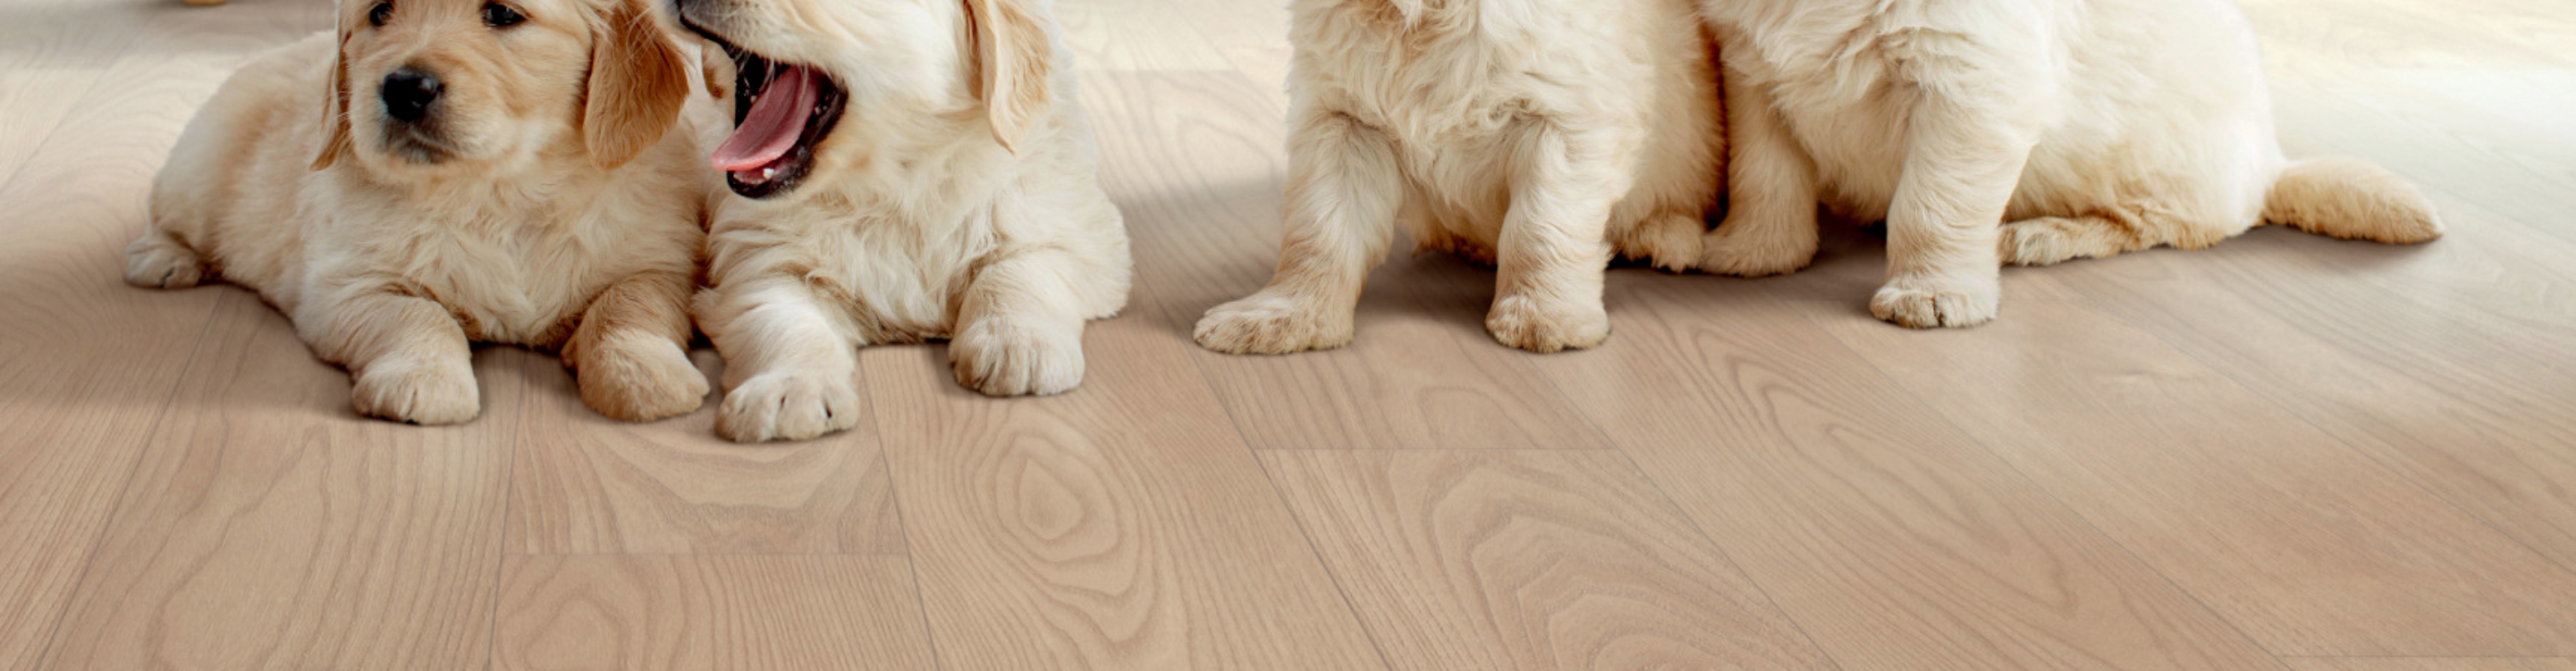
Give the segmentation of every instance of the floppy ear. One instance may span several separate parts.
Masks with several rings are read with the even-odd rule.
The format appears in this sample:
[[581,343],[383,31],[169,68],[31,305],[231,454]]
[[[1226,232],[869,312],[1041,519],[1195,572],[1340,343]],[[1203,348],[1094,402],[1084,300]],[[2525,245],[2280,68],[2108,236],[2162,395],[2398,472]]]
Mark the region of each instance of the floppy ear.
[[658,141],[673,124],[686,101],[690,89],[683,55],[653,20],[640,0],[608,0],[604,28],[594,39],[583,121],[584,140],[594,164],[605,170],[621,166]]
[[975,53],[980,89],[993,135],[1007,149],[1016,153],[1016,144],[1030,127],[1043,121],[1051,102],[1052,47],[1043,17],[1029,5],[1029,0],[963,0],[967,18],[974,25]]
[[350,123],[348,117],[349,97],[347,79],[346,50],[349,32],[344,19],[335,39],[334,53],[326,81],[322,122],[326,129],[326,137],[309,169],[319,171],[330,167],[341,159],[350,149]]

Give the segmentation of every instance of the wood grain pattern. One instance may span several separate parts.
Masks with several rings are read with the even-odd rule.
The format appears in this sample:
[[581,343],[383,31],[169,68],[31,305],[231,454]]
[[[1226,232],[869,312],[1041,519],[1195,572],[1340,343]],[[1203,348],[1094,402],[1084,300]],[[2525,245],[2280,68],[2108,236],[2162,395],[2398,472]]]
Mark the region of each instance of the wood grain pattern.
[[1184,336],[1135,315],[1091,324],[1085,341],[1089,370],[1082,390],[1060,396],[995,403],[955,384],[941,347],[884,347],[862,350],[863,373],[889,460],[942,669],[950,671],[1185,669],[1346,671],[1385,668],[1328,576],[1186,358]]
[[1828,669],[1833,667],[1789,621],[1620,456],[1611,452],[1275,451],[1261,454],[1272,476],[1396,671],[1479,669],[1497,671],[1672,669]]
[[2345,658],[2309,657],[2286,659],[2294,671],[2576,671],[2576,660],[2564,658],[2515,658],[2497,657],[2475,658]]
[[[1914,333],[1887,327],[1865,317],[1814,315],[1819,324],[1930,406],[2276,653],[2297,655],[2425,656],[2556,655],[2576,647],[2576,576],[2372,463],[2322,432],[2166,345],[2082,303],[2024,300],[2014,304],[2015,318],[1973,332]],[[2200,408],[2230,408],[2219,416]]]
[[[1481,328],[1489,296],[1426,302],[1416,293],[1456,262],[1443,258],[1409,259],[1400,253],[1374,274],[1358,308],[1359,339],[1349,348],[1309,356],[1257,357],[1219,355],[1191,346],[1191,359],[1215,387],[1229,414],[1255,448],[1606,448],[1611,446],[1520,355],[1496,344]],[[1087,95],[1104,156],[1103,182],[1120,204],[1133,234],[1139,285],[1153,288],[1135,304],[1185,335],[1206,308],[1253,292],[1269,279],[1279,244],[1280,183],[1286,164],[1281,116],[1240,74],[1091,75]]]
[[487,652],[511,447],[523,382],[518,373],[525,351],[502,349],[479,352],[475,367],[486,409],[476,421],[456,427],[423,428],[361,418],[351,411],[347,375],[315,360],[285,320],[246,291],[226,288],[200,355],[185,374],[171,412],[163,417],[54,641],[47,669],[129,670],[150,668],[443,670],[481,666]]
[[1231,70],[1231,63],[1173,8],[1173,0],[1088,0],[1054,4],[1062,41],[1075,55],[1075,66],[1084,71]]
[[[621,423],[596,414],[581,403],[573,378],[553,357],[531,357],[525,374],[532,384],[518,440],[529,447],[515,452],[508,545],[516,552],[534,554],[632,554],[903,553],[901,530],[872,424],[814,441],[746,446],[723,441],[712,433],[718,391],[694,414],[650,424]],[[721,365],[711,349],[692,354],[713,381]]]
[[750,669],[863,669],[887,671],[928,671],[935,668],[908,565],[900,558],[833,556],[522,556],[509,558],[504,572],[491,668],[498,671],[736,671]]
[[2053,669],[2279,669],[2269,655],[2074,514],[1848,352],[1816,346],[1832,337],[1795,317],[1797,312],[1754,292],[1716,290],[1701,278],[1619,272],[1610,286],[1629,308],[1612,312],[1618,347],[1545,359],[1541,365],[1737,563],[1847,671]]
[[[241,53],[282,32],[272,26],[304,14],[301,9],[250,10],[207,24],[146,19],[162,15],[119,5],[14,1],[0,6],[0,123],[0,222],[0,349],[0,470],[0,590],[0,671],[23,671],[35,668],[158,418],[168,402],[216,304],[216,292],[145,292],[122,285],[122,247],[141,230],[143,191],[186,117]],[[119,58],[136,39],[154,42],[148,53]],[[65,30],[73,18],[105,20],[88,30]],[[172,59],[169,50],[203,50],[204,58]],[[117,86],[88,86],[92,80],[123,82]]]

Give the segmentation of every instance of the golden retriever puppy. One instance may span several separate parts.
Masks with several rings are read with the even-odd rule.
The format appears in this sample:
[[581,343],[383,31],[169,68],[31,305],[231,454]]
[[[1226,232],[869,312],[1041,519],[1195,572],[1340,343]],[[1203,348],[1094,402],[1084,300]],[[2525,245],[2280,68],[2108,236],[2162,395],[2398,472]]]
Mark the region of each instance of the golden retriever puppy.
[[1353,312],[1365,278],[1383,259],[1399,220],[1422,251],[1451,251],[1497,267],[1497,294],[1486,321],[1488,332],[1505,345],[1541,352],[1597,346],[1610,328],[1602,302],[1603,273],[1614,252],[1671,270],[1700,269],[1746,275],[1782,273],[1798,269],[1809,255],[1771,252],[1814,248],[1815,230],[1790,227],[1709,231],[1706,218],[1723,193],[1723,141],[1715,47],[1695,18],[1690,0],[1294,0],[1291,132],[1285,243],[1275,275],[1258,294],[1210,309],[1193,333],[1201,345],[1220,352],[1273,354],[1343,346],[1353,338]]
[[706,195],[714,189],[689,133],[669,133],[690,91],[686,61],[639,0],[353,0],[340,3],[339,29],[262,55],[227,80],[185,131],[152,189],[148,229],[128,249],[127,281],[138,286],[176,288],[218,277],[253,289],[287,315],[318,356],[353,373],[355,409],[365,415],[422,424],[464,423],[480,412],[468,342],[483,341],[560,349],[589,406],[615,419],[645,420],[685,413],[700,405],[708,383],[684,356],[692,332],[685,307],[696,276]]
[[2443,226],[2419,191],[2380,168],[2352,160],[2288,162],[2278,146],[2255,33],[2230,0],[1706,0],[1704,13],[1724,42],[1735,172],[1728,223],[1812,226],[1819,202],[1857,218],[1887,221],[1890,258],[1885,283],[1869,303],[1877,317],[1910,327],[1965,327],[1990,321],[1999,311],[1998,263],[2045,264],[2157,247],[2203,248],[2265,222],[2343,238],[2414,244],[2439,237]]
[[727,362],[718,432],[735,441],[810,438],[857,423],[856,347],[946,338],[957,382],[988,395],[1054,394],[1074,388],[1084,375],[1081,335],[1087,320],[1115,315],[1126,303],[1131,261],[1123,219],[1097,181],[1094,140],[1076,102],[1071,56],[1058,45],[1047,5],[1036,0],[677,0],[680,22],[732,57],[709,61],[716,71],[733,70],[736,128],[711,157],[735,194],[717,206],[709,239],[709,286],[697,299],[698,320]]

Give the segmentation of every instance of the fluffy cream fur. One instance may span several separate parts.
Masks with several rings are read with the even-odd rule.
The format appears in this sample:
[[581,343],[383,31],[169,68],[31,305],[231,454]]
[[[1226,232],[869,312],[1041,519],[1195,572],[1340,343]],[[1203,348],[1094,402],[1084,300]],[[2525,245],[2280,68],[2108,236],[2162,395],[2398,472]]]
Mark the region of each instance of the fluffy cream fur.
[[[227,80],[185,131],[153,188],[147,232],[129,247],[127,281],[143,287],[187,287],[216,276],[253,289],[288,316],[317,355],[354,375],[354,405],[361,414],[422,424],[463,423],[480,412],[468,341],[560,348],[590,406],[614,418],[642,420],[684,413],[700,405],[708,384],[684,356],[691,333],[685,308],[697,265],[708,180],[689,133],[666,133],[688,96],[687,64],[637,0],[523,0],[527,23],[500,29],[484,24],[480,0],[404,0],[382,27],[371,25],[369,1],[341,2],[339,40],[328,32],[261,56]],[[445,84],[430,131],[390,123],[377,91],[387,74],[404,66],[434,72]]]
[[1058,44],[1047,6],[1038,0],[686,0],[679,13],[698,28],[768,59],[811,65],[850,90],[848,110],[819,147],[810,177],[788,193],[761,200],[730,196],[718,206],[709,242],[711,286],[697,298],[698,319],[728,363],[718,433],[735,440],[804,439],[847,428],[858,422],[855,347],[946,338],[958,382],[990,395],[1051,394],[1073,389],[1085,372],[1081,338],[1086,320],[1112,316],[1124,306],[1130,283],[1129,249],[1120,214],[1095,179],[1096,149],[1075,95],[1071,56]]
[[1353,312],[1366,275],[1382,261],[1398,220],[1422,249],[1449,251],[1497,265],[1498,289],[1485,326],[1505,345],[1543,352],[1596,346],[1609,332],[1601,296],[1604,267],[1614,252],[1674,270],[1698,268],[1751,276],[1796,270],[1816,243],[1813,227],[1741,227],[1710,234],[1705,219],[1722,192],[1724,152],[1714,46],[1694,19],[1689,0],[1592,3],[1576,0],[1294,0],[1291,130],[1286,241],[1276,274],[1263,291],[1209,311],[1194,331],[1202,346],[1231,353],[1283,353],[1345,345],[1353,336]]
[[1890,262],[1885,285],[1869,303],[1878,317],[1910,327],[1961,327],[1987,322],[1998,313],[1998,263],[2044,264],[2168,245],[2206,247],[2261,223],[2278,223],[2339,237],[2409,244],[2439,237],[2442,227],[2422,194],[2380,168],[2348,159],[2289,163],[2278,148],[2254,32],[2229,0],[1704,0],[1704,13],[1724,43],[1734,169],[1728,225],[1812,226],[1819,202],[1855,217],[1888,221]]

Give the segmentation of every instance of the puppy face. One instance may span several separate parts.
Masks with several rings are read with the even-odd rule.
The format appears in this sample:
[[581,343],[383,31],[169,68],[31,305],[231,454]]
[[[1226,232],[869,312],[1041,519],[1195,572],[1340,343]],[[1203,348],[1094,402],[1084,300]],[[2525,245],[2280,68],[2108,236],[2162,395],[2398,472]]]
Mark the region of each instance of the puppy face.
[[750,198],[774,198],[860,161],[891,138],[934,133],[957,134],[956,119],[982,117],[994,140],[1009,149],[1047,109],[1052,49],[1044,19],[1031,0],[675,0],[681,25],[714,43],[729,59],[710,59],[710,81],[729,76],[734,82],[736,130],[711,159],[737,193]]
[[685,101],[688,86],[680,55],[636,0],[340,0],[339,45],[329,99],[333,135],[315,161],[316,170],[352,156],[371,171],[399,173],[475,172],[501,173],[534,163],[555,147],[581,147],[600,168],[616,168],[662,136]]

